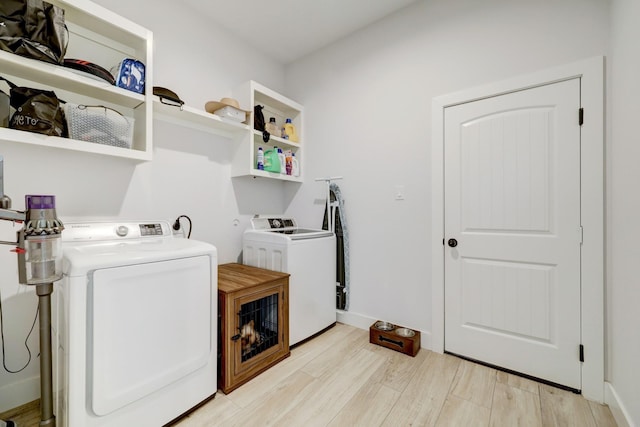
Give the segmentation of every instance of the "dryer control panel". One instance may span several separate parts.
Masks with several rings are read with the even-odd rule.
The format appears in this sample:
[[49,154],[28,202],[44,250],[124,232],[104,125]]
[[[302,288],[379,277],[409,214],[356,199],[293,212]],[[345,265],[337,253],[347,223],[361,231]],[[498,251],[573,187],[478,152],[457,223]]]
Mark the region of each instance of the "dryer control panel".
[[154,223],[150,224],[141,224],[139,225],[141,236],[160,236],[164,235],[161,224],[159,223]]
[[154,238],[174,238],[168,221],[143,222],[145,223],[131,222],[107,223],[103,222],[65,223],[65,229],[62,234],[63,241],[103,241],[129,239]]

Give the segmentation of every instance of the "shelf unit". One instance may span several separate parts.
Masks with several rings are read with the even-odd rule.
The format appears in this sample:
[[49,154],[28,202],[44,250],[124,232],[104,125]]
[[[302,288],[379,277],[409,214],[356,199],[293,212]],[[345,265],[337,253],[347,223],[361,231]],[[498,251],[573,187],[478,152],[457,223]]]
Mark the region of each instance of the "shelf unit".
[[[23,57],[0,50],[0,69],[3,75],[16,84],[30,87],[54,90],[58,97],[70,103],[107,106],[135,120],[133,141],[131,149],[121,148],[72,139],[46,136],[39,134],[4,128],[0,128],[0,141],[29,144],[93,153],[144,161],[152,159],[152,96],[131,92],[85,74],[61,66]],[[145,65],[145,85],[147,89],[152,87],[152,65],[153,37],[150,31],[88,0],[49,0],[65,10],[65,21],[69,31],[69,42],[65,58],[83,59],[110,68],[126,57],[140,59]]]
[[[304,135],[303,107],[296,102],[254,81],[248,81],[234,91],[234,96],[243,108],[253,109],[255,105],[264,105],[263,113],[266,123],[270,117],[275,117],[279,128],[283,125],[286,118],[291,118],[299,138],[298,143],[272,135],[268,143],[263,142],[262,132],[254,130],[254,114],[252,114],[249,123],[250,132],[242,135],[238,141],[233,157],[231,171],[233,177],[246,176],[261,177],[292,182],[302,182],[304,174],[304,157],[303,153]],[[262,147],[265,152],[275,146],[284,150],[290,150],[294,153],[299,165],[299,176],[281,174],[257,169],[257,156],[258,148]]]
[[[235,91],[234,95],[243,107],[252,109],[255,104],[264,105],[265,120],[275,116],[279,127],[290,117],[301,142],[294,142],[273,135],[268,143],[262,141],[262,132],[253,130],[253,113],[248,124],[233,122],[190,106],[179,108],[161,103],[158,97],[151,94],[153,69],[153,35],[150,31],[88,0],[49,0],[65,10],[65,22],[69,30],[69,43],[65,57],[86,60],[110,68],[125,58],[135,58],[142,61],[146,68],[145,80],[146,94],[140,94],[117,87],[95,77],[64,67],[0,51],[0,69],[3,75],[18,85],[54,90],[59,98],[71,103],[90,105],[103,105],[118,111],[135,121],[132,148],[128,149],[66,138],[54,137],[0,127],[0,142],[36,145],[112,156],[143,161],[152,160],[153,144],[152,130],[154,116],[161,120],[229,138],[236,145],[232,162],[232,177],[249,176],[269,178],[283,181],[302,182],[304,172],[303,139],[303,109],[301,105],[253,81],[249,81]],[[265,151],[275,146],[294,152],[299,166],[299,176],[275,173],[257,169],[256,157],[259,146]]]

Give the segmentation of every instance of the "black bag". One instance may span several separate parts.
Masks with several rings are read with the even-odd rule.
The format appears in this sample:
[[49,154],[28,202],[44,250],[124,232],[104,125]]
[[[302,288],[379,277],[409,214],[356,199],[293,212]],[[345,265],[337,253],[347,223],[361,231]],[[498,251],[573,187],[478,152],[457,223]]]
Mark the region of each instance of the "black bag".
[[0,49],[23,56],[56,64],[63,64],[68,42],[68,32],[65,25],[64,9],[42,0],[1,0],[0,5]]
[[260,105],[255,105],[254,108],[254,129],[257,130],[261,131],[265,131],[265,121],[264,116],[262,110],[265,107]]
[[18,86],[1,76],[0,79],[6,81],[10,87],[10,104],[16,111],[12,116],[9,123],[9,127],[13,129],[38,133],[53,136],[66,137],[67,133],[65,123],[61,102],[53,91],[49,90],[44,90]]

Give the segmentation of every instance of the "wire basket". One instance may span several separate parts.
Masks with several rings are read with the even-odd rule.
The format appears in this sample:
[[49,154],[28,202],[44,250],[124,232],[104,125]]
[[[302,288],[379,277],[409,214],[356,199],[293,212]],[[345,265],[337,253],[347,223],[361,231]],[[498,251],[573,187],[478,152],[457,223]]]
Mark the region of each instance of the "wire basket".
[[65,103],[64,108],[65,118],[68,126],[69,134],[69,138],[84,141],[102,144],[124,148],[131,148],[133,136],[134,119],[124,116],[120,112],[104,106],[98,105],[93,106]]

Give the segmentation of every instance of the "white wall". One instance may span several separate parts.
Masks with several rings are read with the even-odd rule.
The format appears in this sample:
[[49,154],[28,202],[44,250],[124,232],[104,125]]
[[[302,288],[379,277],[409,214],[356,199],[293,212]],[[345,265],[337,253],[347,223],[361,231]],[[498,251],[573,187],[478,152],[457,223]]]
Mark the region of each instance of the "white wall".
[[[366,319],[382,319],[422,330],[428,343],[431,326],[430,241],[431,237],[430,171],[431,99],[436,96],[597,55],[607,54],[609,32],[608,3],[600,0],[534,1],[530,0],[447,1],[421,1],[335,44],[287,66],[287,93],[304,105],[307,122],[305,133],[308,178],[342,174],[344,180],[339,182],[344,197],[351,242],[351,312]],[[323,187],[319,184],[306,183],[290,203],[288,213],[318,226],[322,216]],[[394,201],[396,184],[405,186],[405,201]]]
[[[219,251],[219,263],[236,262],[241,252],[241,235],[251,215],[262,211],[279,212],[284,210],[281,185],[259,180],[230,179],[230,164],[233,142],[222,137],[154,121],[154,160],[143,163],[77,152],[3,143],[0,152],[5,158],[5,191],[13,200],[13,209],[24,209],[24,194],[48,193],[57,195],[58,214],[64,219],[90,220],[99,218],[144,219],[174,219],[181,214],[189,215],[194,223],[192,238],[214,243]],[[284,67],[249,47],[173,1],[135,2],[127,0],[98,0],[100,4],[153,31],[155,42],[155,85],[172,88],[188,105],[204,109],[204,102],[231,95],[233,88],[247,80],[254,79],[276,90],[282,90],[284,83]],[[16,259],[9,246],[0,246],[0,290],[3,308],[6,360],[9,369],[15,370],[28,361],[28,353],[23,344],[35,315],[37,300],[33,290],[17,284]],[[38,329],[37,324],[28,344],[33,355],[31,364],[20,374],[10,374],[0,367],[0,412],[39,398]],[[2,220],[0,224],[0,240],[15,241],[15,232],[20,228]],[[233,219],[239,219],[239,225],[234,226]]]
[[608,153],[608,238],[608,250],[607,323],[606,327],[608,355],[607,360],[607,378],[618,397],[619,402],[626,411],[627,420],[640,426],[640,370],[637,365],[640,360],[640,336],[637,329],[640,324],[640,285],[638,279],[638,261],[640,257],[638,215],[640,208],[640,194],[637,189],[640,178],[638,163],[640,156],[640,139],[636,128],[640,111],[638,100],[640,93],[640,54],[636,44],[640,37],[640,3],[636,0],[613,0],[611,18],[611,49],[609,89],[610,125],[610,141]]
[[[430,127],[431,97],[596,55],[608,55],[609,115],[607,223],[608,229],[607,344],[607,376],[632,420],[640,424],[640,372],[635,365],[640,358],[640,345],[635,326],[640,324],[637,303],[640,299],[635,266],[638,260],[636,214],[640,207],[640,197],[635,190],[637,179],[638,138],[633,126],[638,115],[638,80],[640,61],[635,44],[640,35],[637,25],[640,7],[636,0],[490,0],[422,1],[338,43],[288,66],[284,75],[284,68],[168,0],[150,3],[124,0],[99,0],[101,4],[155,31],[155,84],[172,88],[193,107],[230,94],[234,85],[253,78],[305,105],[305,149],[307,182],[300,187],[287,185],[287,197],[280,199],[280,186],[257,180],[228,180],[231,143],[224,139],[156,121],[154,162],[141,164],[87,154],[8,144],[0,147],[5,159],[5,186],[17,209],[23,207],[23,194],[47,191],[58,196],[59,213],[64,217],[172,218],[184,213],[195,219],[194,238],[213,242],[219,249],[221,262],[235,261],[240,251],[240,234],[252,212],[280,212],[282,205],[304,225],[320,226],[325,192],[321,184],[313,182],[313,177],[343,175],[342,187],[351,234],[352,266],[351,311],[367,318],[384,319],[429,332],[431,327],[430,250]],[[9,368],[15,369],[28,358],[23,343],[33,320],[36,298],[31,290],[17,285],[14,254],[0,250],[0,277]],[[37,359],[23,373],[9,375],[0,368],[0,411],[37,398]],[[0,240],[14,240],[16,228],[7,223],[0,224]],[[394,185],[405,185],[405,201],[394,201]],[[29,341],[32,352],[37,353],[37,329]],[[242,221],[238,227],[231,225],[235,217]]]

